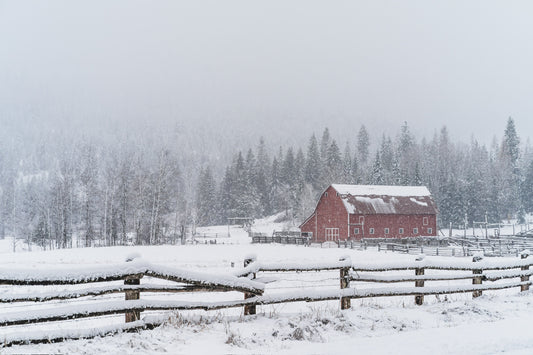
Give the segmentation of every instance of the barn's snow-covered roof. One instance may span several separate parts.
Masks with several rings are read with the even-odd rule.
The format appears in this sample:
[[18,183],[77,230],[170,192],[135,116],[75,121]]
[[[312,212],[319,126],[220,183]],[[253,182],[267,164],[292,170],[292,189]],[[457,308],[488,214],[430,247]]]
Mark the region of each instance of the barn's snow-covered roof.
[[425,186],[394,186],[372,185],[353,185],[333,184],[332,187],[336,190],[349,214],[437,214],[437,209],[429,191]]
[[356,185],[334,184],[332,186],[340,195],[349,194],[353,196],[361,196],[384,195],[402,197],[416,197],[429,196],[431,195],[426,186],[397,186],[375,185]]

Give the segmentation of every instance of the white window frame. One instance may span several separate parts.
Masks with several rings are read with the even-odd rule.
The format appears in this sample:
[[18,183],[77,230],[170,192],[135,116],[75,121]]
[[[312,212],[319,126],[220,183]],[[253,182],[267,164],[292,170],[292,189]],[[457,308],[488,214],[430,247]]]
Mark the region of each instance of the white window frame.
[[423,217],[423,225],[425,226],[429,224],[428,221],[428,217]]
[[388,228],[384,228],[384,234],[390,234],[390,229]]
[[400,235],[404,234],[404,228],[399,228],[399,233]]
[[338,241],[339,239],[339,228],[325,228],[325,240],[328,241]]
[[359,222],[360,224],[364,224],[365,217],[363,216],[359,216]]
[[374,235],[375,233],[375,229],[373,228],[369,228],[369,233],[370,235]]
[[430,236],[432,233],[432,228],[430,227],[428,229],[427,227],[427,232]]
[[420,234],[418,232],[418,228],[416,227],[414,227],[413,230],[413,234]]
[[360,233],[360,229],[356,227],[355,229],[354,227],[354,233],[355,235],[359,235]]

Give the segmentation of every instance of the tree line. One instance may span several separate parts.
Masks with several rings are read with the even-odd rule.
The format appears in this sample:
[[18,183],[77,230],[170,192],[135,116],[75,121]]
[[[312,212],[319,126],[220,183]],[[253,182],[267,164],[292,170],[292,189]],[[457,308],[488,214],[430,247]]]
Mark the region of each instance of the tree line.
[[320,194],[329,184],[425,185],[430,189],[439,208],[439,223],[441,227],[470,225],[474,222],[498,222],[514,218],[524,221],[525,214],[533,212],[533,164],[529,144],[521,144],[513,119],[509,117],[501,142],[494,139],[489,148],[473,139],[467,144],[452,141],[445,126],[430,139],[416,139],[406,122],[402,125],[396,137],[383,136],[371,138],[365,126],[361,126],[354,141],[345,143],[343,152],[326,127],[319,139],[313,134],[304,148],[281,147],[270,157],[264,139],[260,140],[256,148],[236,153],[219,183],[214,178],[212,169],[207,165],[200,171],[197,189],[197,222],[201,225],[225,223],[228,217],[263,217],[282,211],[297,224],[305,219],[312,211]]
[[14,236],[13,249],[17,243],[26,242],[28,246],[37,245],[43,248],[65,248],[77,246],[143,244],[160,244],[175,236],[188,210],[183,194],[184,185],[178,157],[175,151],[162,144],[133,140],[108,143],[97,139],[75,139],[54,137],[54,144],[48,141],[33,145],[29,151],[22,145],[4,145],[0,151],[0,240],[7,236]]
[[313,133],[303,147],[272,147],[262,138],[251,149],[228,154],[229,146],[217,147],[218,155],[212,148],[202,151],[201,147],[209,144],[198,135],[176,134],[173,130],[153,132],[146,130],[133,133],[124,128],[119,134],[89,136],[59,131],[35,132],[20,137],[5,130],[0,133],[0,237],[15,236],[13,245],[24,242],[46,248],[63,248],[78,246],[169,243],[177,239],[186,225],[202,225],[225,224],[230,217],[262,217],[282,212],[284,217],[297,225],[311,213],[321,192],[332,183],[360,184],[427,185],[439,206],[439,221],[441,226],[469,224],[487,219],[494,222],[516,217],[521,218],[533,211],[533,163],[529,143],[520,141],[513,121],[510,117],[501,140],[495,140],[488,147],[472,139],[468,144],[452,141],[445,126],[430,139],[416,137],[405,122],[394,136],[371,136],[363,124],[355,134],[353,141],[338,143],[326,127],[318,136]]

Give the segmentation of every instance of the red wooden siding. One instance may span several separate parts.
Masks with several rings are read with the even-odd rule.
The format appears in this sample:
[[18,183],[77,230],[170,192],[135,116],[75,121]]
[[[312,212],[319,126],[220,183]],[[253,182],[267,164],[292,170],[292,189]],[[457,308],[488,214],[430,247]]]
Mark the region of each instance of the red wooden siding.
[[[366,214],[363,207],[359,213],[348,214],[348,208],[335,188],[331,185],[321,196],[313,213],[300,227],[302,233],[309,233],[313,236],[312,241],[321,242],[329,240],[340,240],[368,238],[396,238],[426,236],[437,236],[436,208],[430,196],[426,196],[422,199],[417,198],[418,203],[413,206],[406,206],[406,210],[395,213],[372,213]],[[424,213],[420,213],[418,206],[423,206],[424,202],[428,206]],[[406,201],[410,198],[400,197],[394,201]],[[348,199],[345,199],[349,203],[355,200],[350,195]],[[327,237],[325,232],[330,228],[337,228],[330,231]],[[383,200],[387,201],[390,197],[384,195]],[[364,225],[359,223],[364,218]],[[400,228],[403,228],[403,233],[400,233]],[[358,233],[354,232],[357,227]],[[370,234],[373,228],[374,233]]]
[[330,186],[321,196],[314,213],[301,227],[301,232],[311,232],[313,235],[313,241],[326,241],[326,228],[339,228],[339,240],[346,240],[348,236],[348,214],[340,198],[336,195],[336,191]]

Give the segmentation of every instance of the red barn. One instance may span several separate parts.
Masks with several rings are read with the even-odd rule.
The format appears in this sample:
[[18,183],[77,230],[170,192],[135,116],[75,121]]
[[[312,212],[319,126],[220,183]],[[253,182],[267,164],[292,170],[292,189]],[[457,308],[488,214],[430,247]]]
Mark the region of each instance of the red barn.
[[391,186],[369,185],[351,185],[333,184],[323,192],[312,215],[307,218],[300,226],[302,234],[310,236],[314,242],[332,241],[367,238],[395,238],[425,236],[437,236],[437,207],[428,189],[423,186]]

